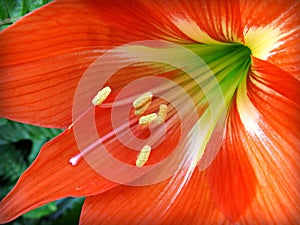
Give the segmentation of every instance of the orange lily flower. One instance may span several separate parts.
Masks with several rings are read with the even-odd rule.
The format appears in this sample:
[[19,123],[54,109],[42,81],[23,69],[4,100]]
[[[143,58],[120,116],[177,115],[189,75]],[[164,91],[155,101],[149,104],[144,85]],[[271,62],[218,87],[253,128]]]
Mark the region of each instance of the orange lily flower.
[[[300,183],[298,176],[300,171],[299,134],[300,89],[299,52],[300,23],[298,13],[300,9],[300,1],[260,1],[256,0],[234,1],[227,0],[171,1],[119,1],[107,2],[100,0],[57,0],[26,16],[0,33],[0,116],[22,122],[48,127],[65,128],[63,133],[43,146],[39,155],[29,169],[21,176],[13,190],[0,203],[0,223],[7,223],[20,215],[46,203],[68,196],[86,196],[79,224],[300,224]],[[198,130],[188,126],[189,131],[182,124],[193,116],[185,113],[181,119],[178,113],[181,108],[189,113],[190,108],[181,102],[178,109],[174,102],[182,97],[176,90],[163,85],[162,90],[173,96],[173,100],[166,101],[158,96],[154,89],[144,90],[153,92],[154,96],[144,115],[155,114],[163,103],[169,107],[163,119],[165,135],[158,145],[153,147],[150,153],[137,156],[137,152],[122,144],[118,137],[127,134],[121,125],[113,126],[113,103],[129,106],[142,94],[141,89],[129,88],[122,96],[122,89],[134,81],[148,76],[165,78],[181,85],[195,104],[197,119],[201,126],[201,139]],[[209,96],[215,96],[215,89],[210,89],[205,94],[205,88],[209,86],[212,77],[202,83],[204,88],[195,87],[194,82],[180,70],[169,66],[144,62],[121,69],[106,82],[105,77],[88,82],[92,90],[84,89],[88,94],[82,98],[74,113],[80,82],[99,57],[115,49],[113,56],[116,61],[107,61],[107,69],[118,67],[126,56],[118,54],[118,46],[133,47],[145,40],[164,40],[167,47],[167,58],[186,60],[181,54],[177,54],[175,45],[182,46],[202,58],[217,80],[223,97],[227,113],[224,124],[220,113],[217,124],[209,120]],[[158,182],[148,183],[147,169],[170,156],[177,148],[180,168],[171,176]],[[94,143],[98,143],[89,127],[90,121],[94,122],[100,141],[110,154],[119,161],[143,173],[132,177],[114,170],[107,157],[89,147]],[[129,127],[138,138],[145,139],[160,132],[162,126],[142,128],[138,118],[132,110],[129,114]],[[103,86],[98,81],[111,88],[111,94],[104,97],[102,105],[92,106],[92,99]],[[98,173],[99,166],[107,168],[112,175],[117,174],[124,183]],[[144,46],[142,54],[151,56],[151,46]],[[78,142],[78,134],[85,141],[82,148]],[[168,167],[161,167],[161,174],[165,173]],[[200,74],[196,67],[191,71]],[[98,160],[98,154],[104,157]],[[136,45],[125,45],[132,42]],[[160,174],[155,172],[154,178]],[[153,46],[158,49],[165,47]]]

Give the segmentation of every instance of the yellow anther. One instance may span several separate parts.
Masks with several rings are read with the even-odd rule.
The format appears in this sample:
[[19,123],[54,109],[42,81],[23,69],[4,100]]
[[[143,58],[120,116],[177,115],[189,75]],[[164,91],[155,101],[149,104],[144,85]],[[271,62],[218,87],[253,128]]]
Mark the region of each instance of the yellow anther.
[[140,167],[144,166],[147,161],[148,161],[150,154],[151,151],[151,147],[149,145],[145,145],[140,152],[136,160],[136,167]]
[[110,87],[106,87],[102,89],[101,89],[93,99],[92,102],[93,105],[99,105],[103,103],[107,98],[111,92],[111,88]]
[[151,100],[147,102],[142,106],[138,108],[137,107],[134,111],[134,114],[137,116],[141,116],[147,109],[150,105],[151,104]]
[[146,104],[146,103],[151,102],[153,95],[151,92],[147,92],[145,93],[136,99],[133,103],[133,107],[136,109],[141,107]]
[[157,114],[156,113],[153,113],[146,115],[139,118],[139,124],[142,125],[147,125],[149,124],[157,118]]
[[158,115],[157,122],[160,123],[164,122],[167,116],[167,112],[168,108],[166,104],[161,104],[159,110]]

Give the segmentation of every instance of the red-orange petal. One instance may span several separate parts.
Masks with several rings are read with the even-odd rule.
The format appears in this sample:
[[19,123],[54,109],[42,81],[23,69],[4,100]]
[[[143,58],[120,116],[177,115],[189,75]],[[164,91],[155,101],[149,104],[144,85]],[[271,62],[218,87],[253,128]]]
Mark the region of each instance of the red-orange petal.
[[[284,136],[291,132],[297,134],[299,127],[300,121],[297,115],[300,105],[300,82],[288,73],[280,68],[272,64],[253,57],[251,70],[249,76],[248,84],[249,98],[262,114],[265,121],[277,130],[283,138]],[[279,132],[283,129],[290,132]],[[281,124],[279,128],[276,124]]]
[[[112,108],[95,107],[89,102],[87,104],[92,106],[77,120],[62,134],[45,145],[41,150],[41,152],[33,164],[22,176],[14,188],[0,203],[0,223],[8,221],[30,210],[54,200],[68,196],[85,196],[99,194],[119,184],[111,181],[115,177],[108,177],[106,172],[103,176],[102,170],[96,170],[100,167],[113,174],[117,172],[117,168],[110,167],[112,158],[111,156],[115,157],[114,161],[120,161],[124,164],[128,164],[136,169],[135,162],[138,152],[127,147],[114,135],[118,134],[123,135],[123,131],[119,131],[112,126]],[[161,160],[168,156],[178,143],[180,132],[177,124],[169,130],[164,138],[170,141],[165,141],[155,149],[147,163],[149,165]],[[109,133],[113,133],[112,137],[107,141],[103,141],[106,150],[103,147],[100,152],[93,149],[86,154],[91,155],[93,162],[81,158],[73,167],[69,161],[72,157],[76,156],[101,138]],[[134,133],[142,138],[150,134],[138,129]],[[115,92],[106,100],[112,103],[119,92]],[[127,183],[140,177],[139,176],[126,178]],[[92,126],[95,126],[96,133],[93,132]],[[129,177],[124,171],[121,171],[125,176]],[[104,154],[108,150],[109,154]],[[129,106],[133,103],[128,102]],[[153,110],[157,110],[156,106]]]
[[291,74],[300,80],[300,67],[298,66],[300,63],[300,48],[299,44],[300,36],[300,19],[298,15],[300,8],[300,2],[296,0],[280,1],[271,1],[248,0],[240,2],[241,6],[241,21],[245,34],[249,28],[256,29],[262,28],[279,29],[280,33],[276,35],[280,37],[276,44],[275,44],[267,61],[272,63]]
[[233,105],[227,120],[225,137],[221,149],[216,158],[207,170],[207,177],[209,186],[211,189],[213,198],[219,208],[229,220],[233,223],[238,221],[248,208],[255,197],[257,183],[257,179],[255,175],[251,164],[246,153],[247,149],[245,148],[243,143],[248,142],[246,132],[242,125],[235,105]]
[[243,42],[243,32],[241,28],[240,17],[240,10],[238,1],[231,1],[227,0],[223,1],[216,0],[210,1],[203,0],[201,1],[196,1],[198,5],[190,7],[190,12],[191,11],[201,29],[203,29],[211,37],[215,40],[223,42]]
[[70,158],[79,153],[72,130],[67,130],[59,136],[43,146],[39,155],[30,168],[25,171],[18,181],[14,188],[0,203],[0,222],[1,224],[9,221],[26,212],[39,206],[58,199],[69,196],[85,196],[103,192],[117,185],[117,184],[107,180],[97,173],[83,160],[76,166],[72,166],[69,162]]
[[[51,127],[67,127],[71,122],[71,112],[72,100],[76,86],[80,77],[96,55],[93,51],[100,44],[98,40],[106,34],[103,24],[96,15],[91,14],[87,6],[79,1],[55,1],[25,17],[7,29],[1,32],[0,39],[1,50],[0,67],[0,78],[1,82],[0,93],[0,116],[24,122]],[[98,27],[98,29],[92,29],[92,27]]]
[[105,224],[162,224],[166,225],[177,224],[230,224],[229,222],[216,207],[211,197],[210,189],[206,181],[206,176],[205,172],[200,172],[196,169],[189,182],[183,188],[175,199],[175,196],[178,191],[178,186],[174,187],[167,181],[155,185],[140,187],[121,186],[113,189],[106,193],[91,197],[87,197],[83,207],[80,222],[81,225],[92,224],[96,225]]
[[[161,17],[161,13],[165,14],[163,22],[169,21],[167,23],[175,24],[180,31],[186,36],[186,39],[202,43],[209,43],[218,41],[221,42],[243,42],[243,34],[240,22],[240,13],[239,2],[227,1],[229,0],[221,1],[216,0],[210,1],[205,0],[197,1],[190,0],[188,1],[162,1],[153,3],[149,2],[146,3],[148,10],[152,10],[148,13],[157,19]],[[151,8],[147,6],[151,4]]]
[[[299,191],[300,185],[299,179],[300,170],[300,166],[299,162],[300,158],[300,121],[299,117],[300,111],[300,81],[297,80],[290,74],[269,63],[253,58],[253,64],[248,83],[248,87],[249,98],[260,113],[261,117],[259,124],[261,132],[251,136],[252,142],[255,143],[255,148],[250,148],[249,155],[252,160],[256,175],[259,179],[259,187],[256,200],[249,211],[249,214],[256,215],[256,220],[262,223],[267,220],[267,215],[271,220],[281,224],[300,224],[300,207],[299,209],[300,195]],[[264,217],[260,212],[265,212]]]
[[[299,206],[300,196],[299,191],[300,183],[298,177],[300,170],[299,161],[300,121],[298,116],[300,112],[299,89],[299,82],[291,75],[269,63],[253,58],[252,65],[247,84],[247,94],[249,102],[239,98],[233,106],[228,126],[231,132],[227,132],[226,140],[224,143],[223,150],[209,169],[209,182],[212,189],[213,196],[221,210],[233,221],[237,221],[243,224],[298,224],[300,210]],[[255,109],[256,113],[252,114],[251,110]],[[220,172],[222,168],[227,170]]]
[[0,39],[0,78],[1,82],[0,93],[0,116],[28,123],[45,126],[66,128],[71,122],[71,113],[73,97],[80,78],[91,63],[106,50],[119,45],[133,41],[148,39],[159,36],[157,28],[150,28],[152,23],[140,23],[147,21],[140,10],[134,10],[135,2],[113,4],[109,5],[101,1],[66,0],[57,0],[25,17],[7,29],[1,32]]
[[186,15],[192,18],[205,33],[220,41],[231,41],[242,38],[239,21],[238,6],[229,1],[197,2],[165,2],[154,4],[152,2],[136,1],[107,3],[103,1],[91,0],[87,1],[79,0],[57,0],[25,17],[12,26],[2,32],[0,36],[0,79],[2,84],[0,88],[0,116],[28,123],[51,127],[67,127],[71,122],[71,106],[76,87],[80,78],[89,65],[107,49],[129,42],[148,39],[164,39],[182,43],[196,42],[183,33],[174,22],[174,17],[186,19]]

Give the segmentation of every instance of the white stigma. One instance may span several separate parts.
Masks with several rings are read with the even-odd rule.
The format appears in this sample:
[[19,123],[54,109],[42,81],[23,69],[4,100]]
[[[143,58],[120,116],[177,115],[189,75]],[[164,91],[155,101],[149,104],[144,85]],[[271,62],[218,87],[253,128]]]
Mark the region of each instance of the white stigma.
[[69,163],[73,164],[72,165],[72,166],[76,166],[82,157],[82,156],[83,155],[79,154],[75,156],[70,159],[69,158]]

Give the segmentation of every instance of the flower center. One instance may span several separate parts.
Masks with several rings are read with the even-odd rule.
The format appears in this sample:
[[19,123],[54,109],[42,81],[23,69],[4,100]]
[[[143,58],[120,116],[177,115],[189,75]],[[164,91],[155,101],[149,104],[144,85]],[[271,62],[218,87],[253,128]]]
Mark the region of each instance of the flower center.
[[275,54],[271,52],[280,45],[280,39],[289,34],[287,33],[282,33],[279,28],[269,27],[271,26],[268,26],[264,27],[259,27],[255,29],[251,28],[246,32],[245,37],[245,45],[249,47],[251,49],[253,56],[263,60],[267,60],[272,54]]
[[[196,109],[199,122],[195,121],[189,127],[190,132],[186,132],[186,139],[184,143],[180,148],[191,148],[188,139],[197,137],[194,126],[198,122],[203,128],[203,137],[200,138],[202,143],[199,149],[195,148],[191,151],[186,151],[186,154],[191,154],[191,157],[182,156],[185,164],[187,159],[191,165],[195,166],[202,157],[206,146],[213,135],[213,131],[217,126],[218,121],[221,121],[223,117],[221,108],[213,120],[211,120],[212,105],[208,100],[220,90],[223,94],[225,105],[229,107],[233,96],[239,85],[247,76],[248,70],[251,63],[251,52],[249,48],[240,44],[225,44],[219,45],[215,44],[209,45],[205,44],[188,44],[183,46],[193,52],[206,63],[205,67],[209,67],[210,71],[208,71],[201,65],[190,63],[194,66],[183,72],[169,65],[162,66],[165,72],[162,77],[171,71],[175,71],[171,77],[172,82],[181,87],[193,102],[193,106],[186,104],[188,98],[181,93],[172,85],[165,83],[153,87],[143,93],[134,93],[128,97],[115,101],[112,103],[106,102],[114,88],[106,87],[101,90],[97,93],[92,101],[92,107],[101,108],[112,108],[115,106],[130,105],[132,109],[128,121],[119,124],[109,132],[102,134],[100,138],[87,146],[77,155],[68,160],[75,167],[85,154],[89,154],[94,148],[102,143],[106,143],[110,144],[116,142],[115,147],[119,148],[117,137],[129,137],[128,133],[132,131],[142,137],[149,135],[149,130],[153,137],[139,147],[139,153],[135,153],[135,162],[129,161],[137,167],[142,167],[148,164],[156,153],[155,148],[162,139],[165,131],[168,134],[164,141],[165,146],[170,145],[169,150],[171,150],[173,145],[177,146],[170,142],[177,142],[176,138],[181,126],[177,110],[171,105],[175,104],[182,112],[180,120],[189,121],[189,117],[191,112]],[[165,93],[165,96],[169,96],[168,101],[158,98],[158,93]],[[131,153],[130,159],[134,158]],[[217,79],[217,83],[212,78]]]
[[[190,44],[185,46],[194,52],[205,61],[217,80],[219,85],[222,90],[226,102],[226,106],[230,104],[232,97],[241,81],[246,78],[251,64],[251,52],[250,48],[241,44],[228,43],[228,44],[217,45],[199,44]],[[209,86],[209,82],[207,85]]]

